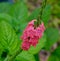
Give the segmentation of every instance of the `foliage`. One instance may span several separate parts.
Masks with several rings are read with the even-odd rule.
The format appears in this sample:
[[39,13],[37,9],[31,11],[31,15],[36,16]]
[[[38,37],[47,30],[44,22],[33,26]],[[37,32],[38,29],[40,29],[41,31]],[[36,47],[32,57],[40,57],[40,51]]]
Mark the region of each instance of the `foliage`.
[[46,44],[45,49],[50,50],[53,45],[53,44],[57,42],[59,37],[59,33],[57,32],[60,32],[56,29],[51,27],[49,28],[47,28],[45,32],[47,36],[47,40]]
[[48,60],[49,61],[60,61],[60,52],[59,54],[60,50],[60,46],[54,50]]
[[[0,3],[0,61],[36,61],[35,56],[36,55],[43,49],[45,50],[49,50],[49,52],[51,48],[56,42],[57,44],[57,42],[59,38],[59,33],[58,29],[51,27],[47,27],[49,23],[48,23],[50,19],[51,13],[51,7],[52,6],[47,4],[44,8],[42,12],[42,16],[40,13],[41,13],[41,7],[39,7],[34,10],[33,11],[29,16],[28,14],[29,12],[24,0],[16,3],[11,4],[9,3]],[[22,40],[21,42],[20,37],[22,33],[28,22],[34,19],[39,19],[40,17],[38,16],[41,16],[41,21],[44,22],[44,23],[46,27],[46,29],[43,35],[43,36],[39,41],[36,47],[32,47],[32,45],[28,51],[23,51],[21,48],[21,44]],[[59,54],[60,50],[60,46],[56,48],[57,49],[53,51],[50,56],[48,60],[49,61],[59,61],[60,59],[60,52]],[[60,9],[58,8],[60,7],[56,7],[60,4],[56,5],[54,5],[55,9],[58,9],[53,11],[52,12],[53,12],[52,15],[53,14],[57,15],[58,17],[60,16],[56,14],[59,14],[59,12],[55,12]]]

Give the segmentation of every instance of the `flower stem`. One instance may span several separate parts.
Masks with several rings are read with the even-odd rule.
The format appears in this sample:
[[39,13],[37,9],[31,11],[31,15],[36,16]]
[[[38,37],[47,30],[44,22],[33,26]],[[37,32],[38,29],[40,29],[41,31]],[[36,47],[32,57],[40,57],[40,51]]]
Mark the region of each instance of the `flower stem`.
[[[39,14],[38,18],[37,25],[38,27],[41,22],[42,18],[42,14],[45,7],[47,3],[47,0],[43,0],[41,8],[40,16]],[[41,20],[40,21],[40,19],[41,19]]]
[[18,51],[17,49],[17,52],[11,56],[9,55],[8,54],[4,61],[14,61],[14,58],[21,52],[20,48]]
[[8,54],[7,56],[4,60],[4,61],[8,61],[10,57],[9,56]]
[[40,18],[42,19],[42,14],[45,7],[47,3],[47,0],[43,0],[41,8],[41,12],[40,16],[41,14]]

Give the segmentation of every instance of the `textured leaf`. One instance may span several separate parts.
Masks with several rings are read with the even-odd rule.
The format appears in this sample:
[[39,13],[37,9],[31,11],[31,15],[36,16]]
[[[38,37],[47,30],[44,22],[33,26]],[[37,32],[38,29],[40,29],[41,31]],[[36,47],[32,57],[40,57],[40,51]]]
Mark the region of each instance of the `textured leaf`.
[[10,52],[9,53],[9,54],[13,54],[14,53],[18,50],[19,46],[19,42],[20,42],[17,37],[15,33],[15,32],[10,25],[11,24],[6,23],[8,22],[2,21],[0,23],[0,43],[4,49],[5,49]]
[[0,13],[0,21],[4,21],[3,20],[11,24],[12,27],[15,28],[16,31],[18,28],[18,24],[17,19],[13,17],[6,13]]
[[28,52],[32,54],[36,54],[37,53],[44,47],[46,40],[46,35],[44,35],[39,41],[36,47],[31,46],[31,47]]
[[3,3],[5,2],[1,3],[0,4],[0,13],[4,12],[2,13],[8,13],[10,9],[12,4],[11,4],[7,2]]
[[30,21],[34,19],[37,19],[39,15],[41,10],[40,11],[40,7],[38,8],[36,8],[28,18],[29,22]]
[[15,26],[15,28],[17,31],[17,32],[24,29],[25,27],[25,25],[21,25],[23,24],[21,23],[26,24],[26,20],[28,16],[28,12],[27,7],[23,2],[19,2],[14,4],[13,4],[10,10],[10,13],[9,14],[13,17],[17,19],[15,22],[16,25],[16,23],[19,24]]
[[10,23],[12,22],[12,17],[9,15],[5,13],[0,13],[0,21],[4,20]]
[[16,57],[16,61],[35,61],[35,59],[33,55],[28,53],[27,51],[23,51]]
[[13,4],[13,5],[10,10],[10,15],[15,17],[18,21],[22,21],[26,20],[28,13],[26,5],[22,2],[18,2],[20,3]]
[[51,10],[51,6],[49,5],[47,5],[43,11],[42,16],[42,21],[43,21],[46,26],[50,18]]
[[53,44],[57,42],[59,37],[59,31],[57,29],[53,28],[47,28],[46,30],[47,40],[45,48],[48,49],[50,49],[51,48]]

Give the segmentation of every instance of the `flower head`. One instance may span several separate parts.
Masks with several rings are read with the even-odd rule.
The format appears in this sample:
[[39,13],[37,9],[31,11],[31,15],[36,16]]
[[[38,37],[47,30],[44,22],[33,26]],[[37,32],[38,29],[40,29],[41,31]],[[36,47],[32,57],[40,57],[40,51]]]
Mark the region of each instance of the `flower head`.
[[30,47],[30,43],[27,41],[23,41],[21,48],[25,50],[28,50]]
[[44,23],[41,23],[38,27],[34,28],[34,21],[37,21],[35,20],[31,20],[33,21],[29,22],[26,28],[23,33],[23,35],[21,37],[22,41],[23,39],[22,46],[23,51],[24,50],[28,50],[29,49],[31,45],[35,47],[37,45],[38,41],[43,35],[44,29],[45,31]]

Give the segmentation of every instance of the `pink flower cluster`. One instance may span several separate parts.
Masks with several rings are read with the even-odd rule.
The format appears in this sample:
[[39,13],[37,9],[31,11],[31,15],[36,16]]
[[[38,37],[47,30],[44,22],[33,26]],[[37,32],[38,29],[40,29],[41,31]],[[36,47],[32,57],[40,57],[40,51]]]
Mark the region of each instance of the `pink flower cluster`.
[[42,24],[38,26],[39,27],[34,28],[34,21],[37,21],[35,20],[31,20],[33,21],[29,22],[26,28],[23,33],[22,37],[20,38],[23,40],[21,48],[24,50],[28,50],[29,49],[31,45],[35,47],[37,45],[38,41],[43,35],[44,29],[45,31],[44,23],[40,23]]

